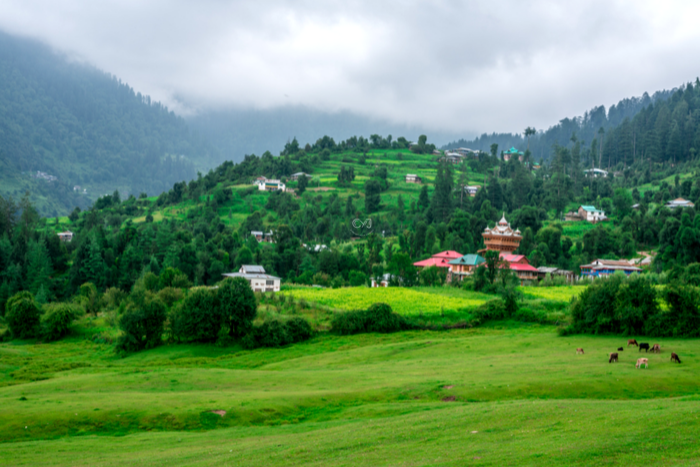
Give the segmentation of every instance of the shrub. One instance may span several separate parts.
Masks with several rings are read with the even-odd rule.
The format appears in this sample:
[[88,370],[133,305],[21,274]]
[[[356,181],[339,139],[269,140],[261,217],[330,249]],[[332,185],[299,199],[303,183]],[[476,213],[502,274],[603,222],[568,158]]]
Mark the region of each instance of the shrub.
[[100,298],[99,293],[95,285],[90,282],[88,282],[81,285],[79,289],[79,295],[77,298],[87,313],[91,313],[96,316],[100,308]]
[[216,295],[208,289],[204,288],[197,288],[190,291],[190,293],[171,313],[171,329],[173,336],[181,340],[191,340],[199,342],[215,342],[221,328],[222,320]]
[[173,304],[182,299],[184,295],[181,289],[177,288],[169,287],[165,287],[158,292],[158,296],[169,309]]
[[127,296],[127,293],[120,289],[115,287],[109,287],[105,292],[102,297],[103,304],[106,308],[111,309],[119,308],[119,307],[123,300],[125,300]]
[[391,308],[388,304],[380,303],[372,304],[367,310],[360,310],[336,313],[333,316],[331,324],[333,331],[339,334],[344,335],[356,334],[366,332],[389,333],[411,328],[411,325],[401,316],[393,312]]
[[507,318],[509,315],[504,304],[503,300],[495,299],[487,302],[481,305],[475,310],[475,314],[477,322],[473,324],[479,324],[491,320],[501,320]]
[[334,313],[331,321],[331,327],[334,332],[341,335],[349,335],[367,332],[365,325],[366,318],[365,317],[365,310],[353,310],[351,311]]
[[174,277],[173,278],[171,284],[172,287],[184,289],[188,289],[192,287],[192,283],[189,281],[188,277],[184,274],[179,274]]
[[292,342],[301,342],[310,339],[313,335],[313,331],[308,321],[300,317],[295,317],[286,322],[287,332]]
[[159,281],[159,288],[162,289],[168,287],[177,287],[174,282],[178,276],[185,276],[178,268],[167,267],[161,271],[158,279]]
[[[216,292],[220,309],[220,314],[224,323],[228,328],[228,333],[230,337],[236,337],[245,335],[252,325],[252,322],[255,318],[257,310],[257,301],[248,281],[239,277],[234,278],[227,278],[220,285]],[[274,300],[274,294],[271,298]]]
[[251,349],[261,347],[278,347],[308,340],[313,334],[311,327],[305,319],[297,317],[285,322],[278,320],[270,320],[266,321],[259,326],[252,327],[242,340],[242,344],[244,348]]
[[123,332],[118,341],[117,348],[127,351],[137,351],[154,347],[158,345],[162,342],[162,337],[165,321],[167,317],[167,310],[165,305],[158,297],[152,296],[147,299],[144,304],[140,306],[132,304],[128,306],[126,311],[121,317],[119,321],[119,326]]
[[44,313],[41,318],[41,334],[44,339],[48,341],[52,341],[57,340],[65,336],[69,333],[69,328],[72,322],[81,314],[82,310],[79,306],[69,303],[52,303],[44,306]]
[[13,336],[21,339],[35,337],[40,333],[40,321],[41,311],[37,306],[30,292],[24,291],[12,296],[6,303],[5,320]]

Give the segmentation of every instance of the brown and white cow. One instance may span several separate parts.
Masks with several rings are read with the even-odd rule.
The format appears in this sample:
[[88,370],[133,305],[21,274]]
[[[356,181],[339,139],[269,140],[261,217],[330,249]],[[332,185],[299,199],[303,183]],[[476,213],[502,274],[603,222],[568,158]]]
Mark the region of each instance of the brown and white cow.
[[671,357],[671,361],[674,362],[674,361],[680,364],[681,362],[680,358],[679,357],[676,353],[672,352]]
[[645,368],[648,368],[648,358],[640,358],[637,360],[636,367],[637,368],[641,368],[642,365],[645,365]]
[[584,354],[584,352],[583,348],[577,348],[576,351],[577,354]]
[[628,348],[630,345],[634,345],[637,346],[638,344],[636,340],[637,339],[629,339],[628,342]]
[[613,353],[609,354],[609,363],[616,362],[618,362],[618,353]]
[[651,351],[654,353],[660,353],[660,345],[658,344],[653,344]]

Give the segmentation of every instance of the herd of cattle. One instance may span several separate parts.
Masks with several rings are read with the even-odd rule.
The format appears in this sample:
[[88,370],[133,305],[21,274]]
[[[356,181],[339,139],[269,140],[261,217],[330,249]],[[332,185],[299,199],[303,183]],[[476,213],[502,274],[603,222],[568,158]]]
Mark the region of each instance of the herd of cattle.
[[[643,348],[647,354],[650,349],[654,353],[661,353],[660,344],[654,344],[650,347],[649,343],[639,343],[634,339],[629,339],[628,341],[627,348],[631,345],[638,346],[640,353]],[[641,368],[642,364],[648,369],[648,358],[639,358],[636,364],[636,368]],[[609,354],[609,363],[618,362],[618,353],[614,352]],[[672,351],[670,360],[673,362],[681,363],[679,356]],[[584,350],[581,348],[576,348],[576,354],[584,354]],[[624,351],[624,347],[619,347],[617,352]]]

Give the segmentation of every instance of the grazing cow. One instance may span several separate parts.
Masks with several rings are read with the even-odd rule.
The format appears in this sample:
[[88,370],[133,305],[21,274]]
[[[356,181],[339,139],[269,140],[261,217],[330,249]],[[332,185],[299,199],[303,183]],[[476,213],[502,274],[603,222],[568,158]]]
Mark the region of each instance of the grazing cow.
[[625,348],[621,347],[616,350],[620,351],[624,351],[624,349]]
[[618,353],[611,353],[609,359],[609,363],[616,362],[618,362]]
[[576,351],[577,354],[584,354],[584,350],[581,348],[577,348]]
[[628,342],[628,348],[630,345],[634,345],[637,346],[638,344],[636,340],[637,339],[629,339]]
[[640,358],[637,360],[636,367],[637,368],[641,368],[642,365],[645,365],[645,368],[648,368],[648,358]]
[[639,346],[639,351],[640,353],[643,348],[647,354],[650,348],[650,347],[648,343],[640,343]]
[[671,361],[674,362],[674,361],[680,364],[681,362],[678,355],[676,353],[672,352],[671,357]]
[[660,345],[658,344],[654,344],[651,349],[652,352],[656,353],[660,353]]

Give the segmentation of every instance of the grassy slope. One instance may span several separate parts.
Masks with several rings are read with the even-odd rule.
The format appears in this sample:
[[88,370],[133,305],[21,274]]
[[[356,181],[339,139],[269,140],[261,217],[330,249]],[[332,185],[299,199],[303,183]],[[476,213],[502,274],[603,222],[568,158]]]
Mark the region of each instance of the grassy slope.
[[[251,352],[198,345],[167,346],[120,359],[108,347],[76,338],[48,345],[10,343],[0,345],[0,362],[4,387],[0,388],[0,439],[13,442],[0,445],[0,463],[74,465],[132,463],[198,465],[395,465],[400,463],[458,465],[477,456],[480,465],[501,465],[515,462],[541,465],[588,464],[625,465],[642,453],[646,465],[690,465],[700,454],[695,442],[698,410],[696,340],[662,339],[663,354],[650,356],[649,370],[635,370],[636,350],[622,351],[619,364],[607,364],[607,353],[623,344],[623,338],[582,336],[558,338],[549,327],[505,325],[475,330],[400,333],[395,335],[325,336],[284,349],[265,349]],[[683,365],[668,362],[671,349],[682,355]],[[17,380],[12,374],[48,378],[34,382]],[[667,464],[659,460],[669,455],[686,461]],[[224,419],[207,412],[220,409],[228,411]],[[575,347],[586,348],[586,355],[575,356]],[[61,371],[70,364],[91,366]],[[86,436],[51,439],[78,433]]]
[[[342,200],[344,209],[346,198],[351,195],[359,195],[360,199],[353,200],[356,207],[364,212],[364,185],[376,168],[386,164],[390,189],[382,193],[382,206],[377,215],[387,214],[397,203],[399,194],[403,196],[407,211],[411,200],[418,200],[421,185],[405,183],[405,174],[410,173],[419,174],[431,190],[437,167],[437,155],[418,155],[404,150],[374,150],[367,154],[366,164],[361,165],[358,161],[360,154],[351,152],[331,155],[331,160],[321,162],[311,175],[313,179],[309,184],[308,191],[299,200],[301,207],[321,193],[327,200],[329,193],[336,193]],[[264,212],[265,223],[273,223],[278,217],[276,213],[263,210],[269,194],[262,192],[243,197],[241,193],[253,185],[226,185],[233,190],[233,198],[218,209],[220,218],[227,225],[238,226],[252,213],[256,211]],[[202,197],[199,204],[189,200],[153,212],[154,223],[170,217],[185,220],[187,211],[203,204],[206,198]],[[341,166],[353,167],[356,178],[350,186],[342,187],[338,185],[337,177]],[[467,179],[469,183],[483,185],[484,175],[467,171]],[[137,223],[145,221],[145,215],[132,219]],[[286,185],[290,188],[296,188],[298,182],[291,182]],[[70,223],[65,221],[59,228],[70,228]],[[403,154],[403,160],[398,160],[398,153]],[[350,162],[343,162],[343,158],[349,158]],[[157,198],[149,198],[153,202]]]

